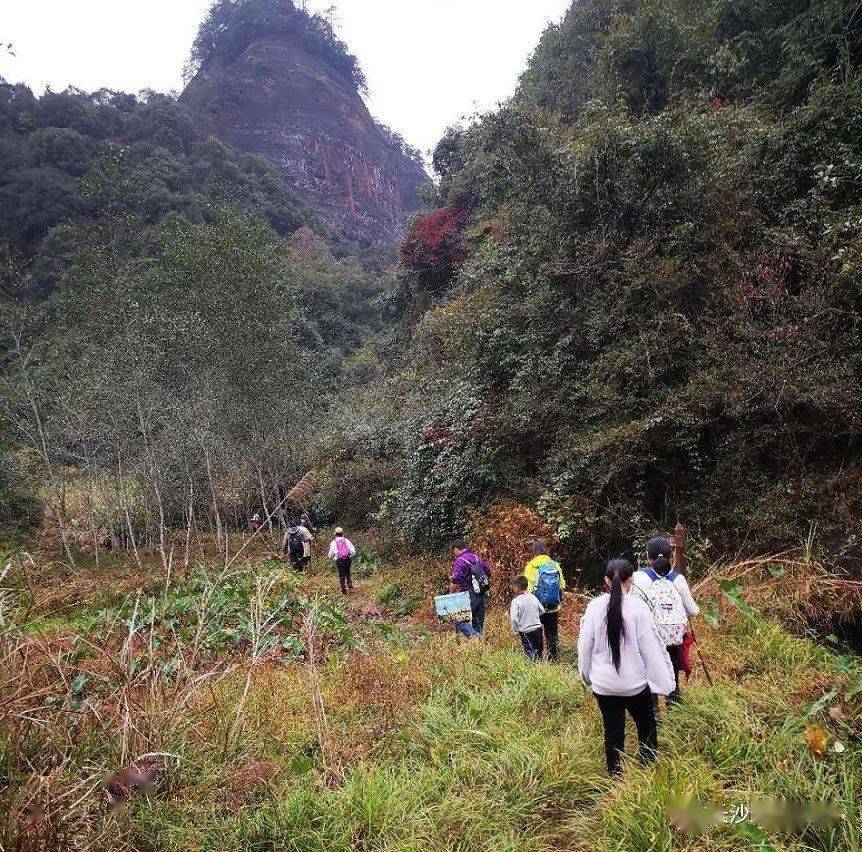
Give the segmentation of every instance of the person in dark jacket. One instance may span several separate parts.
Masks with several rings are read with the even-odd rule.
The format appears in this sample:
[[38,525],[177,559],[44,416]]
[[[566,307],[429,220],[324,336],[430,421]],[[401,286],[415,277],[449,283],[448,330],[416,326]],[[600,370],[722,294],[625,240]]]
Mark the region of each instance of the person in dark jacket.
[[285,534],[282,545],[282,551],[289,559],[294,570],[301,574],[310,564],[312,534],[299,520],[295,520]]

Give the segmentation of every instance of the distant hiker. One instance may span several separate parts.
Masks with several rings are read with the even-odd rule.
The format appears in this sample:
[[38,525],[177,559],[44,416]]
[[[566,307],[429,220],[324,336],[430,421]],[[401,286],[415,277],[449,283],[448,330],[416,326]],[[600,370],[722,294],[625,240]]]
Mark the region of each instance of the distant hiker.
[[529,585],[529,589],[539,600],[545,611],[541,619],[548,651],[548,661],[558,660],[559,648],[558,636],[559,630],[559,613],[563,600],[563,592],[566,586],[561,566],[548,555],[548,549],[544,541],[537,540],[532,543],[534,558],[528,562],[524,569],[524,573]]
[[607,768],[612,775],[619,772],[625,734],[625,711],[629,712],[637,728],[640,761],[646,763],[655,759],[658,744],[656,722],[651,694],[668,695],[674,688],[673,670],[667,653],[657,635],[650,610],[644,602],[630,594],[634,569],[627,560],[616,559],[608,564],[604,583],[609,592],[601,595],[590,602],[581,621],[578,648],[579,672],[584,683],[591,688],[597,700],[604,724],[604,737]]
[[334,530],[334,537],[329,548],[329,557],[334,563],[337,569],[342,593],[347,594],[349,589],[353,589],[351,573],[352,560],[356,555],[356,549],[350,540],[345,537],[343,529],[339,527]]
[[512,601],[510,609],[510,618],[513,632],[518,635],[522,643],[525,654],[530,661],[537,662],[541,660],[543,647],[543,631],[541,617],[546,610],[535,595],[528,591],[528,579],[524,576],[519,576],[514,579],[513,584],[517,595]]
[[698,615],[699,608],[694,600],[685,577],[671,568],[672,546],[666,537],[657,537],[650,540],[647,545],[648,567],[635,573],[633,579],[635,592],[650,608],[660,638],[666,647],[674,669],[676,687],[667,697],[667,703],[672,704],[680,701],[679,676],[681,671],[690,672],[690,664],[686,662],[685,648],[688,618]]
[[318,531],[317,527],[313,523],[308,513],[304,513],[300,519],[301,524],[313,534],[317,533]]
[[260,530],[263,525],[262,519],[259,513],[256,512],[252,517],[250,521],[250,525],[253,532],[256,533]]
[[463,539],[452,541],[453,563],[449,592],[468,592],[470,596],[472,620],[455,623],[456,630],[468,638],[481,636],[484,630],[487,601],[491,585],[491,572],[489,566],[471,550]]
[[300,520],[295,520],[288,529],[283,540],[282,550],[284,554],[288,556],[292,567],[299,573],[303,572],[308,566],[310,562],[312,534],[307,528],[302,525]]

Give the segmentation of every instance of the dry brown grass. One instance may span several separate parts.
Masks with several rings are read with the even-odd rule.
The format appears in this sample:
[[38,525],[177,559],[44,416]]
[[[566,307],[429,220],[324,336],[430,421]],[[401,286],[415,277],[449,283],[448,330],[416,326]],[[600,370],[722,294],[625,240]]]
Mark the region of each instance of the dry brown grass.
[[[743,600],[767,617],[778,619],[795,633],[803,633],[810,625],[837,624],[862,624],[862,582],[829,570],[818,562],[807,557],[803,550],[796,549],[777,554],[742,560],[729,565],[717,565],[692,589],[697,597],[713,596],[723,600],[719,583],[723,580],[741,584]],[[725,599],[722,605],[726,613],[730,605]]]
[[469,520],[469,533],[471,546],[496,570],[492,595],[498,601],[508,600],[511,595],[511,584],[513,579],[522,572],[525,565],[534,555],[531,548],[532,542],[537,539],[544,540],[550,549],[554,548],[556,541],[553,528],[533,510],[520,504],[508,503],[492,507],[487,513],[480,515],[474,514]]
[[[315,688],[306,661],[288,667],[267,659],[256,664],[226,655],[166,678],[145,626],[130,636],[111,630],[100,636],[51,633],[0,637],[0,728],[9,738],[8,751],[25,780],[3,803],[6,823],[0,827],[0,842],[35,852],[65,849],[134,849],[128,817],[110,812],[103,788],[104,777],[141,764],[148,754],[163,755],[165,782],[152,793],[160,800],[191,811],[205,803],[217,813],[230,816],[265,806],[272,792],[295,780],[291,763],[298,754],[313,762],[316,788],[323,796],[347,783],[355,766],[391,763],[440,685],[455,684],[463,691],[484,689],[490,676],[499,680],[520,664],[519,649],[508,629],[506,589],[497,575],[499,598],[492,603],[485,642],[462,643],[435,621],[428,606],[401,622],[408,638],[393,645],[368,640],[365,649],[345,651],[328,637],[316,637],[318,680]],[[828,670],[814,645],[789,638],[766,622],[754,643],[740,611],[722,594],[720,580],[740,582],[744,601],[766,616],[784,619],[799,627],[811,613],[860,603],[862,584],[829,574],[794,553],[719,566],[695,588],[701,598],[713,595],[720,604],[721,625],[716,629],[697,622],[701,648],[719,685],[757,711],[758,719],[740,721],[741,734],[756,740],[771,723],[780,726],[789,706],[798,707],[844,687],[849,678]],[[449,567],[445,562],[404,557],[363,584],[351,604],[355,624],[382,614],[372,599],[381,584],[397,578],[411,591],[430,598]],[[474,541],[496,563],[520,570],[530,538],[544,534],[529,517],[511,509],[504,512],[509,534]],[[849,742],[860,718],[859,702],[838,700],[825,723],[833,736]],[[560,617],[564,653],[574,645],[586,595],[570,590]],[[520,714],[528,730],[540,724],[553,707],[540,696]],[[307,594],[325,597],[336,590],[334,573],[308,577]],[[599,728],[595,709],[589,701],[581,717],[570,720],[581,736],[586,725],[592,737]],[[73,684],[80,674],[87,678],[86,703],[76,695]],[[432,637],[408,644],[425,626],[431,627]],[[558,670],[575,685],[577,676],[565,665]],[[703,683],[703,673],[695,664],[694,683]],[[544,805],[546,820],[555,819],[553,807]]]

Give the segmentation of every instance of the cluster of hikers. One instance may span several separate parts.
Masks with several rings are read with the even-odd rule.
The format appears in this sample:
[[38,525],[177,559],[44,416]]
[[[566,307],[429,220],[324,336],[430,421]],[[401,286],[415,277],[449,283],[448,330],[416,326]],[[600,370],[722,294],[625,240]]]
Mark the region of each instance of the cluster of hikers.
[[[308,570],[311,562],[314,537],[318,529],[308,512],[292,522],[288,527],[283,538],[281,549],[282,554],[287,557],[294,571],[301,574]],[[328,557],[333,563],[338,573],[340,587],[343,594],[347,595],[354,587],[351,573],[352,563],[357,554],[356,549],[341,527],[336,527],[328,552]],[[263,527],[263,521],[259,513],[255,513],[250,520],[251,529],[256,533]]]
[[[673,548],[668,537],[655,537],[647,542],[647,565],[637,571],[628,559],[613,559],[607,564],[604,581],[606,591],[589,602],[581,619],[577,649],[578,667],[581,680],[594,693],[603,722],[606,761],[609,773],[619,773],[625,738],[625,714],[631,715],[637,731],[639,760],[647,764],[655,759],[658,747],[657,726],[660,695],[670,704],[680,701],[680,672],[691,674],[690,649],[694,639],[689,620],[700,612],[684,576],[672,568]],[[559,619],[567,583],[561,565],[551,557],[545,541],[537,540],[532,543],[533,556],[514,580],[509,614],[512,632],[518,636],[528,660],[556,662],[559,657]],[[461,539],[452,542],[453,559],[449,593],[468,593],[470,607],[455,620],[455,630],[468,640],[483,636],[492,579],[491,567]],[[318,530],[307,513],[292,522],[283,537],[282,551],[296,572],[304,573],[310,565],[313,539]],[[354,588],[350,569],[357,550],[341,528],[336,527],[327,555],[337,570],[341,592],[346,595]],[[250,519],[255,532],[263,526],[259,514]]]
[[[655,760],[658,746],[657,727],[659,696],[665,696],[668,705],[680,701],[680,672],[691,673],[690,648],[694,639],[689,620],[700,612],[684,576],[672,568],[672,545],[667,537],[656,537],[647,542],[647,566],[637,571],[627,559],[613,559],[607,565],[604,581],[606,591],[591,601],[581,619],[578,646],[579,676],[596,697],[603,722],[607,770],[612,774],[619,773],[624,745],[626,711],[631,715],[637,730],[640,760],[645,763]],[[538,540],[532,543],[533,557],[513,582],[514,597],[509,610],[512,631],[520,638],[527,659],[541,661],[545,652],[550,663],[559,657],[559,614],[564,601],[565,579],[561,566],[550,557],[546,543]],[[491,581],[491,568],[460,539],[452,543],[454,557],[449,592],[469,592],[472,618],[455,623],[456,631],[467,638],[482,636]]]

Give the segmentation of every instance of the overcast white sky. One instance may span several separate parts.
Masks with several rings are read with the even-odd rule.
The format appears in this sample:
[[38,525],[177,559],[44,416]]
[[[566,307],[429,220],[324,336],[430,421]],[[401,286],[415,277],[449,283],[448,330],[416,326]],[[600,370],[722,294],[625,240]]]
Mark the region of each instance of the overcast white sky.
[[[337,6],[337,30],[360,60],[370,84],[369,105],[375,116],[401,133],[411,143],[425,152],[434,146],[447,126],[464,116],[493,106],[513,93],[516,81],[546,24],[559,21],[571,0],[309,0],[310,11]],[[134,92],[148,87],[162,92],[182,89],[182,69],[199,25],[211,0],[0,0],[0,43],[13,42],[15,57],[0,48],[0,75],[13,82],[24,82],[40,92],[47,86],[59,91],[71,84],[87,91],[104,87]]]

